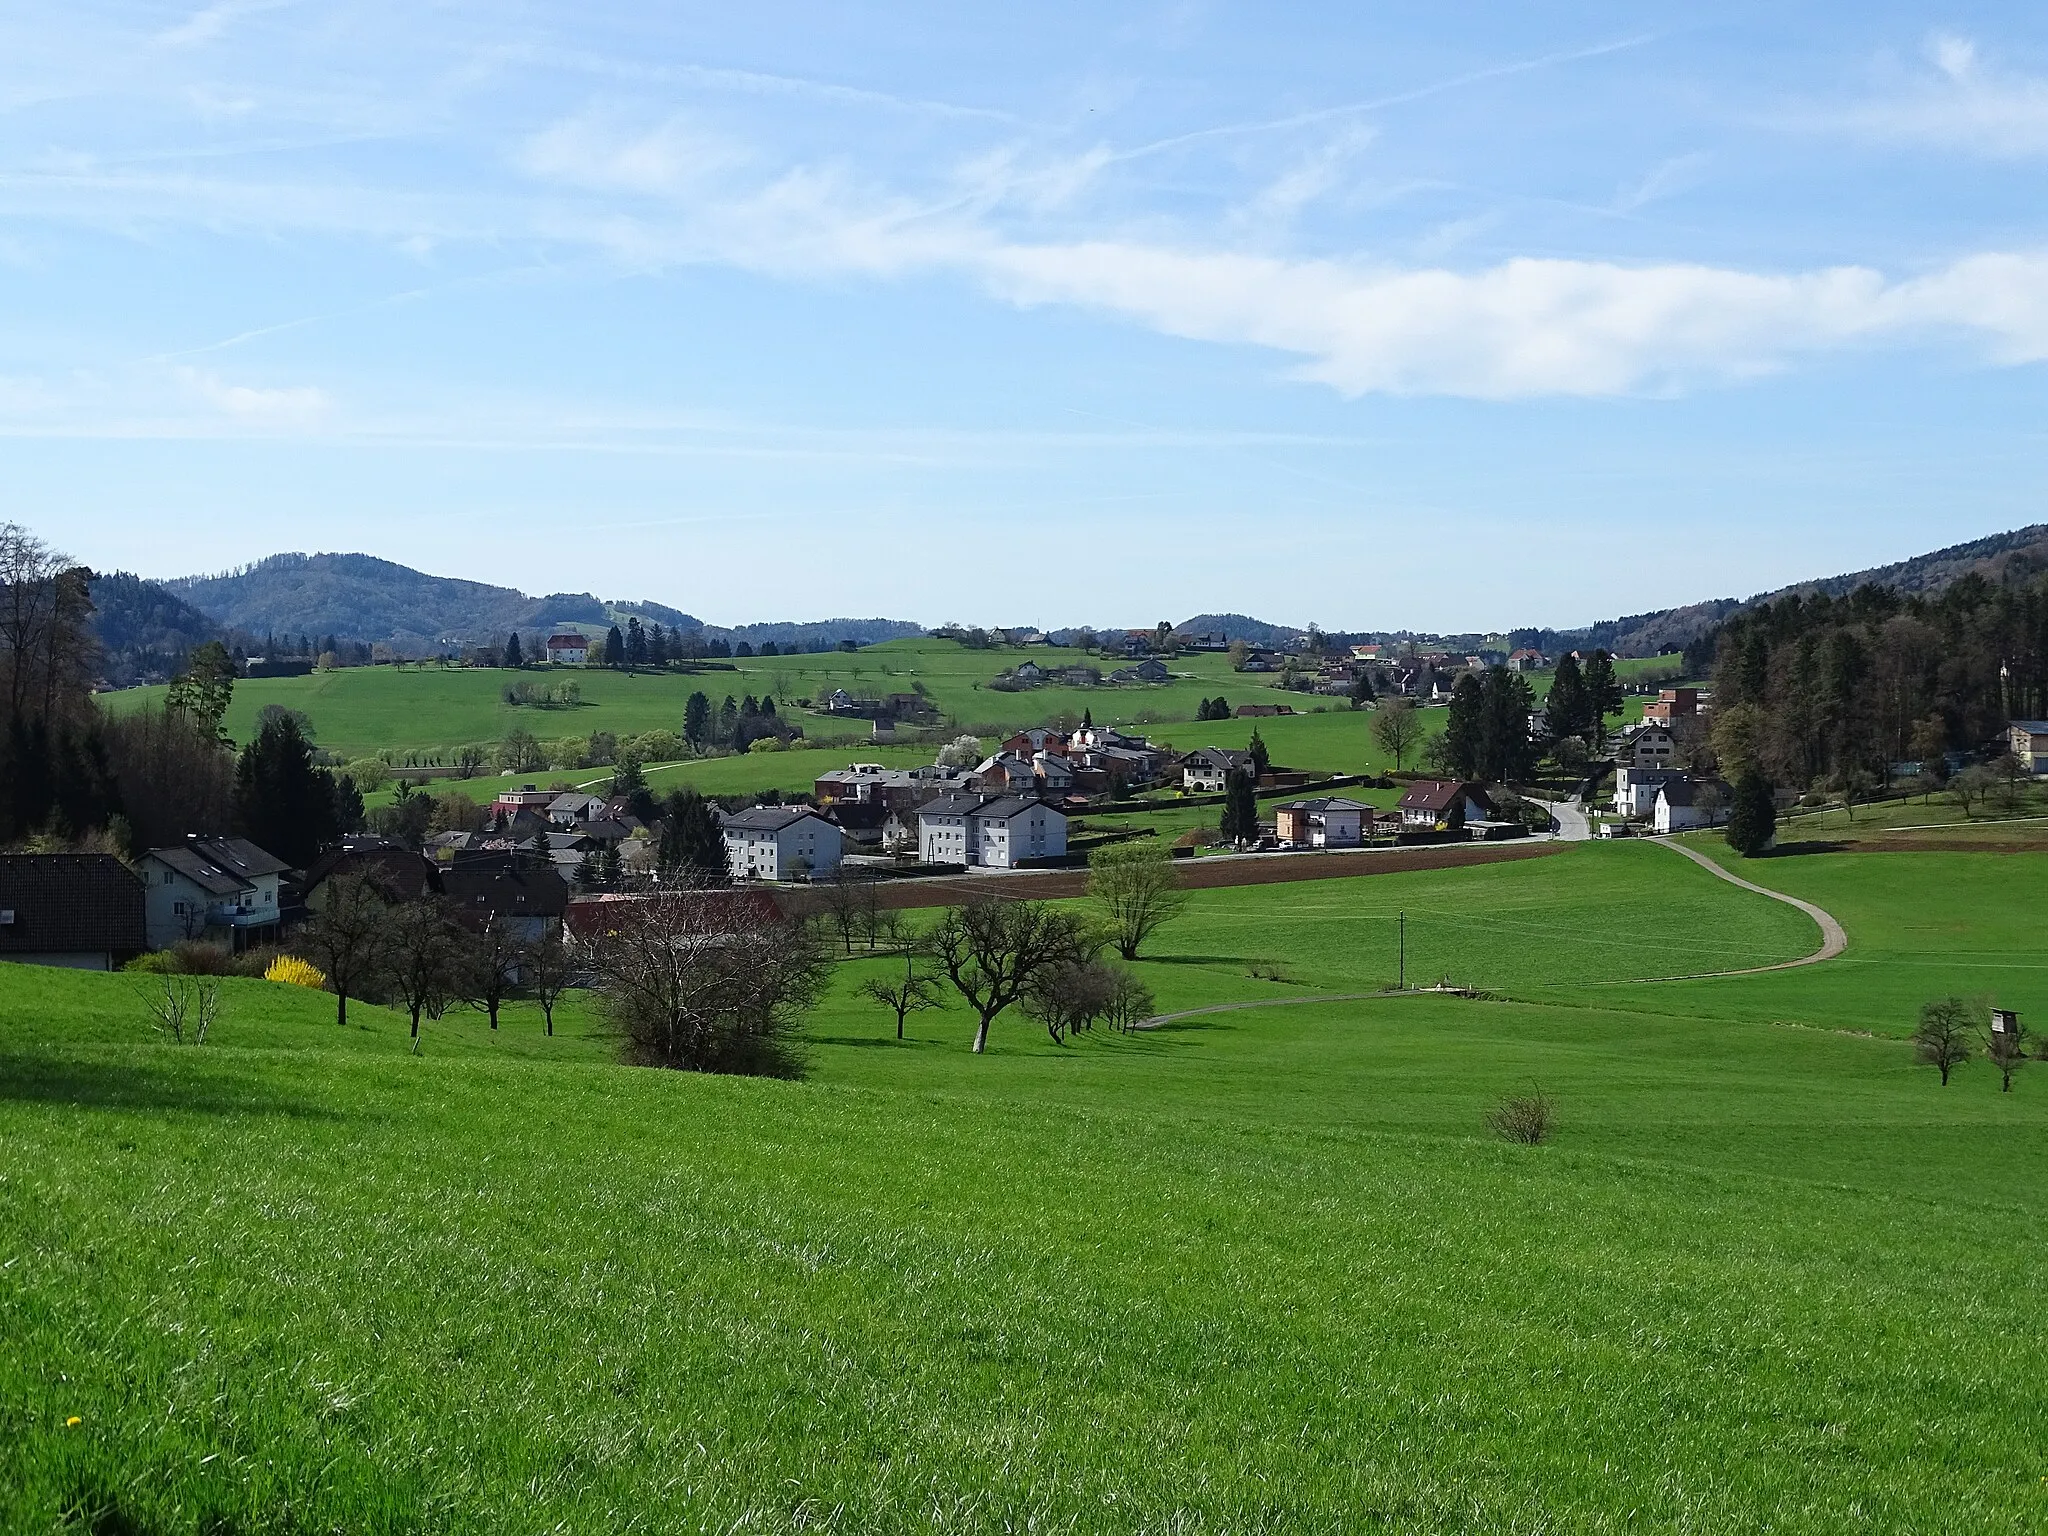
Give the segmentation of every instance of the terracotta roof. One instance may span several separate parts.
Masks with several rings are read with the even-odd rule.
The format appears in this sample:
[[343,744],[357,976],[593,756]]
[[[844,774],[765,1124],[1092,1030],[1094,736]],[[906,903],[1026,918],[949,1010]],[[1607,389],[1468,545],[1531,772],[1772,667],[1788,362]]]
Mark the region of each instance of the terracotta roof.
[[19,954],[106,953],[125,956],[147,950],[143,887],[137,876],[112,854],[0,854],[0,958]]

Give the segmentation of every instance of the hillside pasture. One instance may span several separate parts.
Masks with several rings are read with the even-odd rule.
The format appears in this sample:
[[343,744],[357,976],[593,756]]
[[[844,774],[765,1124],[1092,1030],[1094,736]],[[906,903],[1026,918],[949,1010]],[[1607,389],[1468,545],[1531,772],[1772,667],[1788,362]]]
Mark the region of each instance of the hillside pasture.
[[[2037,1385],[2048,1349],[2022,1321],[2048,1301],[2048,1099],[1968,1067],[1946,1091],[1893,1040],[1643,1007],[1670,989],[1563,987],[1652,969],[1767,962],[1811,945],[1811,922],[1654,848],[1620,846],[1482,868],[1199,894],[1142,967],[1163,1001],[1185,1006],[1372,986],[1388,978],[1390,917],[1409,912],[1412,953],[1508,994],[1500,1001],[1410,996],[1216,1013],[1061,1047],[1010,1017],[977,1059],[960,1011],[917,1017],[904,1044],[852,987],[881,960],[847,962],[810,1027],[807,1082],[729,1081],[616,1067],[583,1009],[551,1040],[522,1012],[494,1038],[471,1016],[430,1023],[423,1057],[406,1056],[403,1018],[365,1006],[342,1032],[319,995],[237,982],[214,1045],[179,1049],[146,1038],[127,978],[0,969],[0,1424],[10,1449],[0,1519],[7,1529],[452,1531],[474,1529],[1639,1531],[2032,1528],[2048,1500]],[[1854,884],[1855,861],[1959,860],[1846,914],[1855,945],[1969,882],[1972,856],[1845,855],[1781,862]],[[1483,1134],[1487,1108],[1536,1084],[1558,1105],[1552,1144],[1513,1148]],[[1887,942],[1835,983],[1879,1012],[1915,958]],[[1997,954],[2006,935],[1964,905],[1957,947]],[[1749,976],[1696,987],[1741,995],[1776,983]],[[1248,978],[1251,961],[1278,962],[1296,984]]]

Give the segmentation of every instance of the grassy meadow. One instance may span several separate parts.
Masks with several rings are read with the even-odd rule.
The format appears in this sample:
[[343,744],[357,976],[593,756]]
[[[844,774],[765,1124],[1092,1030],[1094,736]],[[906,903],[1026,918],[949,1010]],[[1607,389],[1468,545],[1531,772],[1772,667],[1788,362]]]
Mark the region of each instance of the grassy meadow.
[[[2048,991],[2024,944],[2048,913],[2048,876],[2027,856],[1837,852],[1748,861],[1742,873],[1829,905],[1853,940],[1843,959],[1806,970],[1683,984],[1633,979],[1778,962],[1818,943],[1812,921],[1651,846],[1619,844],[1513,864],[1199,893],[1141,966],[1166,1010],[1374,989],[1393,979],[1395,916],[1407,913],[1411,981],[1447,974],[1498,997],[1404,996],[1214,1013],[1061,1047],[1007,1015],[978,1059],[959,1009],[913,1017],[907,1041],[853,989],[881,960],[847,960],[808,1029],[808,1079],[788,1084],[623,1069],[586,1006],[567,1006],[551,1040],[522,1006],[494,1039],[472,1014],[428,1024],[423,1055],[407,1056],[403,1016],[364,1006],[339,1030],[325,996],[243,981],[203,1050],[150,1039],[126,979],[0,967],[0,1528],[129,1531],[1429,1531],[2022,1530],[2048,1517],[2037,1316],[2048,1299],[2048,1081],[2002,1096],[1980,1063],[1943,1091],[1897,1039],[1931,990],[1991,988],[2038,1019]],[[1479,1123],[1499,1095],[1538,1084],[1558,1104],[1558,1135],[1536,1149],[1492,1141]]]

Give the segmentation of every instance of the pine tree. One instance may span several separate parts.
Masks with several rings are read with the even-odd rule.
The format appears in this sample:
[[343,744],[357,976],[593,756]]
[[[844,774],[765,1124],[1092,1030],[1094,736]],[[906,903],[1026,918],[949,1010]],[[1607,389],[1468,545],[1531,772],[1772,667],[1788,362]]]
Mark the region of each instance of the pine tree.
[[335,834],[337,787],[331,772],[314,766],[312,745],[304,737],[296,717],[288,714],[269,720],[239,758],[236,773],[236,805],[239,824],[248,839],[293,867],[306,868]]
[[1528,720],[1534,703],[1527,683],[1520,675],[1509,671],[1502,665],[1489,668],[1482,689],[1482,712],[1479,761],[1480,776],[1491,782],[1522,783],[1530,777],[1534,766],[1534,752],[1529,740]]
[[609,630],[604,644],[603,665],[615,669],[623,669],[626,661],[625,644],[623,636],[618,626],[614,625]]
[[1596,650],[1588,661],[1584,670],[1585,685],[1590,702],[1595,747],[1604,747],[1607,737],[1607,717],[1621,710],[1624,700],[1622,685],[1614,670],[1612,659],[1605,650]]
[[1558,661],[1545,707],[1546,726],[1552,741],[1559,741],[1567,737],[1588,735],[1591,725],[1591,701],[1581,669],[1575,657],[1567,653]]
[[1749,768],[1738,777],[1726,831],[1726,839],[1730,847],[1745,857],[1756,857],[1769,847],[1775,835],[1775,807],[1770,783],[1756,768]]
[[627,664],[636,670],[647,665],[649,660],[649,644],[645,630],[638,617],[630,617],[627,626],[624,653]]
[[665,874],[698,885],[728,885],[729,871],[721,828],[711,804],[694,790],[684,789],[670,796],[661,825],[657,847],[657,863]]
[[1239,848],[1257,840],[1259,831],[1254,779],[1247,772],[1235,771],[1228,775],[1225,798],[1219,829],[1222,835]]
[[1254,727],[1246,751],[1253,767],[1256,778],[1264,778],[1270,771],[1271,765],[1268,750],[1258,729]]
[[718,745],[735,745],[739,730],[739,713],[737,703],[731,695],[726,695],[719,709],[715,740]]
[[515,629],[510,635],[504,648],[501,663],[501,667],[513,669],[521,668],[525,664],[519,635]]
[[1469,672],[1460,676],[1453,688],[1444,735],[1444,752],[1455,775],[1462,779],[1474,778],[1479,772],[1485,728],[1485,704],[1482,686],[1477,676]]
[[691,746],[700,750],[708,744],[711,727],[711,712],[708,698],[702,691],[691,693],[686,703],[683,732],[685,739]]

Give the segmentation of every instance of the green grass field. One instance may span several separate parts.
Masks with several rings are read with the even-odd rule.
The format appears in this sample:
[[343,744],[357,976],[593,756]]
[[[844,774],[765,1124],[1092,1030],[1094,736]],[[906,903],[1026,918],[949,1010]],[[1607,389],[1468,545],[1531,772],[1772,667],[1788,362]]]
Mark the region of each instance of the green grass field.
[[[204,1050],[153,1042],[124,979],[0,969],[0,1528],[129,1531],[1440,1531],[2021,1530],[2048,1517],[2048,1453],[2041,1448],[2048,1081],[2003,1098],[1981,1064],[1942,1091],[1896,1039],[1930,990],[1992,988],[2034,1015],[2047,1000],[2025,950],[2048,908],[2042,861],[1971,854],[1824,854],[1748,862],[1743,872],[1829,904],[1852,934],[1848,956],[1810,971],[1672,985],[1630,978],[1784,960],[1815,946],[1812,921],[1648,846],[1619,845],[1501,866],[1200,893],[1142,966],[1165,1008],[1372,988],[1392,979],[1394,917],[1407,913],[1411,980],[1444,974],[1503,994],[1498,1002],[1418,996],[1237,1011],[1061,1048],[1006,1016],[981,1059],[957,1010],[915,1018],[906,1044],[852,990],[873,960],[848,961],[811,1026],[806,1082],[731,1081],[621,1068],[580,1005],[550,1040],[522,1007],[494,1040],[472,1015],[428,1024],[424,1055],[406,1056],[402,1017],[362,1007],[342,1032],[321,995],[244,982]],[[1556,1140],[1533,1150],[1487,1139],[1481,1113],[1533,1082],[1559,1105]]]

